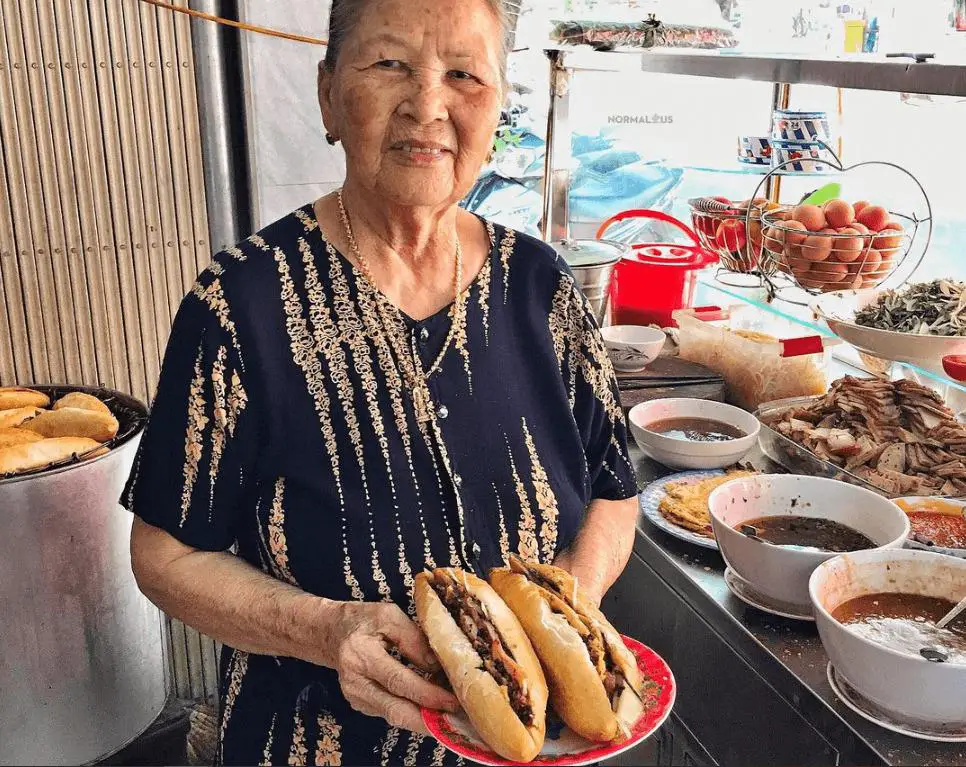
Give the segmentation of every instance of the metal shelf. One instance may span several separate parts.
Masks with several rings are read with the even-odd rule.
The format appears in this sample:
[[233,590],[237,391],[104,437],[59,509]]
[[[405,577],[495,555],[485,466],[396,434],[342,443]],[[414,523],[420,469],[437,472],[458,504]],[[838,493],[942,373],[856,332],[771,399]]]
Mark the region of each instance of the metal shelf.
[[744,79],[763,82],[820,85],[850,89],[871,90],[937,95],[966,96],[966,61],[954,63],[917,63],[911,59],[896,59],[864,54],[833,56],[806,56],[799,54],[767,54],[732,51],[662,50],[598,52],[577,48],[555,48],[561,55],[563,68],[573,71],[633,71],[730,79]]

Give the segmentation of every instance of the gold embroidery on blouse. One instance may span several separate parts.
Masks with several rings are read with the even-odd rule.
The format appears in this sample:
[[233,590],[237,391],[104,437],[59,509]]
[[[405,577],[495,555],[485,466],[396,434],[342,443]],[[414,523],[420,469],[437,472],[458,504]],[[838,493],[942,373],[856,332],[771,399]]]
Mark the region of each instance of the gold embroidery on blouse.
[[489,251],[485,262],[477,278],[479,289],[478,299],[480,307],[484,334],[484,345],[488,345],[489,335],[489,306],[492,272],[492,260],[491,253],[496,246],[496,234],[494,225],[487,220],[486,228],[489,245]]
[[402,441],[410,476],[412,480],[416,497],[417,513],[423,535],[424,551],[424,566],[435,569],[436,565],[431,550],[430,539],[425,522],[421,493],[413,462],[412,442],[402,396],[402,380],[385,337],[381,330],[380,320],[373,301],[372,288],[367,281],[357,281],[357,300],[367,335],[375,345],[378,363],[386,385],[397,431]]
[[220,346],[217,353],[211,376],[211,383],[214,396],[213,411],[212,446],[209,464],[209,523],[212,519],[214,505],[215,485],[226,440],[227,412],[227,403],[225,379],[225,363],[227,356],[227,351],[224,346]]
[[[256,234],[251,234],[247,239],[247,241],[264,251],[269,251],[270,248],[267,242],[260,235]],[[243,256],[241,260],[244,260],[244,256]]]
[[263,750],[263,759],[259,767],[271,767],[272,763],[272,749],[274,734],[274,730],[277,718],[277,713],[273,714],[273,715],[265,746]]
[[432,755],[432,761],[431,763],[433,767],[440,767],[443,763],[446,754],[446,750],[442,743],[438,742],[437,743]]
[[216,260],[212,260],[205,271],[214,276],[219,276],[223,274],[225,270],[222,264]]
[[286,536],[284,529],[285,514],[284,507],[284,478],[279,477],[275,483],[273,500],[268,520],[269,543],[272,559],[280,575],[281,579],[293,585],[298,585],[290,570]]
[[224,744],[225,734],[231,718],[236,700],[241,690],[243,681],[248,669],[249,654],[245,652],[233,649],[229,664],[229,680],[220,727],[219,743]]
[[479,292],[478,297],[481,312],[481,316],[484,333],[484,345],[488,345],[489,335],[489,306],[492,271],[492,261],[488,259],[478,275]]
[[491,483],[497,505],[499,524],[499,542],[502,561],[508,564],[510,552],[508,532],[501,500],[497,487],[495,483]]
[[518,553],[523,559],[530,561],[536,561],[539,555],[539,551],[536,538],[536,526],[526,489],[518,473],[513,456],[509,441],[504,434],[505,438],[512,476],[520,507],[521,513],[518,529],[519,542]]
[[230,388],[228,392],[227,403],[228,407],[227,414],[226,429],[229,437],[234,437],[238,422],[238,418],[247,405],[248,399],[247,393],[242,384],[239,374],[233,370],[231,375]]
[[331,418],[330,400],[326,391],[323,371],[297,295],[285,254],[280,248],[275,248],[274,253],[281,284],[281,297],[286,316],[286,327],[290,340],[290,346],[294,361],[303,372],[309,392],[312,397],[332,470],[338,494],[342,524],[343,566],[345,581],[354,599],[360,601],[366,598],[351,568],[351,559],[348,549],[344,495],[341,476],[339,451]]
[[463,361],[464,369],[469,393],[471,397],[473,393],[472,371],[471,370],[469,350],[467,344],[467,317],[468,313],[465,309],[459,312],[455,311],[457,307],[455,303],[448,312],[451,322],[455,324],[453,339],[453,345],[460,355]]
[[431,426],[435,435],[436,443],[443,465],[455,490],[454,494],[459,524],[460,552],[464,560],[453,567],[464,567],[463,563],[468,561],[467,548],[467,542],[465,533],[464,510],[460,493],[456,485],[456,472],[454,472],[450,463],[447,449],[435,412],[431,419]]
[[[602,468],[608,472],[616,481],[622,492],[626,492],[626,489],[620,477],[609,464],[605,461],[602,462]],[[612,444],[617,441],[612,439]],[[620,451],[619,444],[618,446],[618,451]]]
[[515,231],[512,229],[506,229],[500,247],[500,253],[504,283],[504,304],[507,304],[509,282],[510,260],[515,244]]
[[292,741],[289,752],[288,760],[288,764],[297,767],[303,767],[307,764],[308,748],[307,750],[305,727],[299,706],[297,704],[294,716],[294,721]]
[[295,211],[295,215],[303,225],[305,233],[309,233],[320,227],[319,224],[314,215],[310,215],[300,208]]
[[[588,303],[573,279],[567,275],[561,275],[560,282],[554,297],[548,323],[558,363],[562,372],[566,366],[569,373],[569,402],[573,409],[576,393],[576,377],[578,370],[591,389],[594,396],[601,404],[612,426],[625,424],[623,412],[615,389],[615,374],[600,333],[592,320]],[[612,434],[611,442],[623,460],[630,466],[629,457]]]
[[522,419],[525,442],[529,454],[531,466],[531,478],[537,503],[541,518],[540,538],[541,542],[543,561],[552,562],[556,550],[558,513],[558,504],[545,470],[541,462],[532,437],[525,419]]
[[195,283],[192,289],[193,294],[205,303],[215,315],[220,325],[230,336],[243,372],[245,367],[238,339],[236,326],[230,316],[229,306],[225,297],[220,280],[216,277],[206,289],[199,281]]
[[415,767],[419,751],[425,739],[425,735],[409,732],[409,743],[407,749],[406,756],[403,763],[404,767]]
[[394,750],[399,738],[400,730],[395,727],[390,727],[387,732],[385,739],[380,750],[380,764],[385,765],[390,764],[389,758]]
[[185,460],[183,468],[184,483],[182,491],[180,527],[184,527],[189,510],[203,450],[203,434],[209,420],[205,413],[204,380],[202,365],[203,349],[200,344],[194,367],[194,376],[189,387],[188,410],[188,421],[185,442]]
[[247,257],[243,251],[236,246],[231,246],[226,249],[225,252],[237,261],[242,262],[246,261]]
[[[443,514],[444,527],[449,541],[450,567],[462,567],[453,534],[445,510],[445,496],[441,475],[436,457],[435,439],[443,456],[444,466],[449,469],[445,454],[445,447],[442,443],[438,428],[434,428],[431,435],[429,424],[416,422],[432,461],[437,481],[439,497],[444,505]],[[380,317],[385,319],[383,327],[388,335],[394,348],[404,354],[409,347],[408,331],[399,312],[388,300],[385,296],[377,291],[372,291],[373,300],[382,308],[377,310]],[[461,502],[457,496],[457,510],[462,521]],[[356,282],[360,283],[362,279],[356,272]],[[464,534],[461,528],[460,533],[462,539]],[[435,414],[432,420],[435,425]]]
[[[306,273],[306,285],[309,301],[309,309],[316,349],[324,355],[341,405],[346,425],[355,454],[368,513],[372,576],[384,601],[391,601],[391,591],[379,560],[374,518],[365,461],[360,423],[355,408],[354,397],[355,391],[349,375],[348,359],[341,343],[353,344],[349,337],[353,330],[351,318],[345,318],[339,312],[338,321],[334,320],[328,306],[310,246],[304,238],[299,238],[299,247]],[[337,311],[347,303],[351,304],[347,285],[332,251],[330,255],[330,277],[332,281],[333,301]],[[376,384],[363,379],[363,388],[369,388],[368,397]],[[358,370],[361,357],[356,353],[354,361]]]
[[321,711],[317,717],[318,731],[318,738],[315,755],[315,765],[336,767],[342,764],[342,755],[340,741],[342,726],[338,724],[332,714],[327,711]]

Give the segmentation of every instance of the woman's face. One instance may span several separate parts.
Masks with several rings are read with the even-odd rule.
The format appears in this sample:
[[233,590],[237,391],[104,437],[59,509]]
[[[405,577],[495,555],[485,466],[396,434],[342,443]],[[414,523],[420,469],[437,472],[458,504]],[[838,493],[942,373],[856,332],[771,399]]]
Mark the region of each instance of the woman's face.
[[491,146],[503,97],[500,69],[501,29],[498,21],[483,0],[370,0],[342,47],[334,73],[323,72],[320,89],[320,101],[327,130],[342,141],[347,156],[347,174],[353,182],[399,205],[437,206],[459,202],[471,188]]

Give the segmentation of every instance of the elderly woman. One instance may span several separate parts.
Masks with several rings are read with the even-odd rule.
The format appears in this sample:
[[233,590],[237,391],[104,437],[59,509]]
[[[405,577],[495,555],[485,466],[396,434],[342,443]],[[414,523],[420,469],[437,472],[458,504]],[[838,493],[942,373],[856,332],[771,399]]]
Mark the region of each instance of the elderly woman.
[[451,757],[425,733],[419,707],[454,710],[457,700],[430,678],[436,662],[413,617],[412,578],[423,568],[456,565],[484,575],[512,553],[566,567],[598,601],[626,564],[633,540],[636,489],[615,382],[597,328],[571,273],[548,246],[459,209],[491,147],[505,88],[507,18],[499,0],[343,0],[333,4],[329,46],[319,74],[319,98],[329,141],[342,141],[348,165],[342,190],[306,205],[217,256],[185,299],[175,321],[151,418],[123,502],[135,515],[131,555],[139,585],[162,610],[224,643],[219,760],[228,763],[442,763]]

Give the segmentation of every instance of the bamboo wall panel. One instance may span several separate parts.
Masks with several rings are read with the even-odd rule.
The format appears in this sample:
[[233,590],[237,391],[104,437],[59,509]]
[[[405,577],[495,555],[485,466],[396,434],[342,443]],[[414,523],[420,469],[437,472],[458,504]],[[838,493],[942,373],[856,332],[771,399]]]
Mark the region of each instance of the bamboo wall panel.
[[[110,386],[147,401],[153,396],[171,323],[181,298],[210,259],[197,95],[189,18],[134,0],[0,0],[0,345],[0,384],[67,383]],[[217,692],[216,644],[173,620],[165,619],[170,692],[184,699],[201,699]]]

